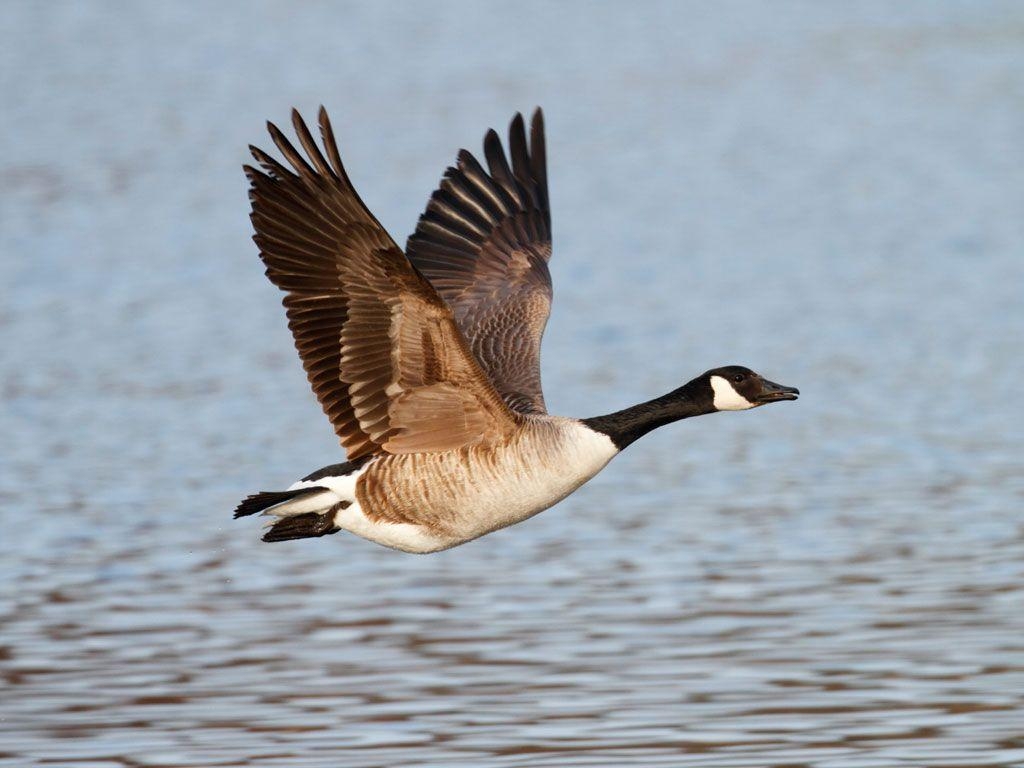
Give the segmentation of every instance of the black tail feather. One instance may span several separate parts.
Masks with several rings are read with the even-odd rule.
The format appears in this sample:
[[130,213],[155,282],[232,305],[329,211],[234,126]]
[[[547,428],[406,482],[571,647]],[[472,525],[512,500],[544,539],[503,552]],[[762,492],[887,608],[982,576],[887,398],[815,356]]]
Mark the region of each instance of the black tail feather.
[[234,513],[234,518],[255,514],[285,501],[313,492],[320,492],[330,490],[321,486],[315,486],[285,491],[260,492],[249,496],[238,505]]
[[274,542],[321,536],[332,534],[340,530],[334,523],[335,510],[333,509],[325,513],[318,513],[314,512],[301,514],[284,518],[275,523],[262,537],[263,542]]

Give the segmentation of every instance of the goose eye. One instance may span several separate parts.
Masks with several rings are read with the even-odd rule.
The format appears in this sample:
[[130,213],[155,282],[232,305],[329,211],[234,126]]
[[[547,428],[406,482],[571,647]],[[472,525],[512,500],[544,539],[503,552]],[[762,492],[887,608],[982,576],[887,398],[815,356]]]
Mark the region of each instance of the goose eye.
[[744,378],[743,374],[735,374],[733,377],[733,381],[737,383],[738,383],[742,382]]

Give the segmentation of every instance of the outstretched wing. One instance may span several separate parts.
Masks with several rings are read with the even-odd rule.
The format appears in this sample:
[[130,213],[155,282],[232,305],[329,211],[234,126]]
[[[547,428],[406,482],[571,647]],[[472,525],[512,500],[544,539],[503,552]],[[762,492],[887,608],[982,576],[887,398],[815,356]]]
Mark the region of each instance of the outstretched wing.
[[327,115],[321,107],[319,120],[326,160],[297,111],[291,117],[307,161],[272,123],[267,128],[290,169],[255,147],[249,147],[263,171],[246,165],[256,242],[269,279],[282,290],[290,328],[312,388],[352,461],[373,452],[402,453],[441,451],[499,439],[513,429],[516,421],[470,352],[447,305],[425,279],[419,275],[355,192],[342,165]]
[[483,142],[488,171],[467,151],[460,151],[456,167],[449,167],[407,243],[406,255],[450,306],[471,350],[507,404],[520,413],[546,413],[540,378],[540,344],[550,310],[552,287],[547,263],[551,254],[551,227],[546,172],[546,158],[542,110],[538,108],[532,117],[529,148],[522,116],[517,113],[509,128],[510,167],[496,132],[490,129]]

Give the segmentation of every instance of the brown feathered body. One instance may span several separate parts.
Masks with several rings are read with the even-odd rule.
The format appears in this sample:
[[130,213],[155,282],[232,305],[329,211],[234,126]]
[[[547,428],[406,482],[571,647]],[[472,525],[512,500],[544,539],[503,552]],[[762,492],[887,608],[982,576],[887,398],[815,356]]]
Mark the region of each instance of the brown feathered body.
[[570,419],[548,416],[531,416],[502,445],[472,446],[434,454],[415,453],[382,457],[369,462],[361,472],[355,486],[356,503],[340,513],[341,527],[398,549],[423,552],[448,548],[524,520],[565,498],[602,469],[617,451],[611,441]]
[[539,109],[531,122],[529,144],[523,118],[517,114],[509,130],[509,163],[496,132],[490,131],[483,141],[487,170],[465,149],[431,198],[404,254],[358,197],[342,164],[329,121],[323,109],[319,115],[323,152],[297,112],[292,119],[304,156],[270,123],[269,131],[288,166],[251,147],[260,169],[247,166],[255,238],[270,281],[283,290],[289,325],[311,385],[347,453],[349,463],[319,471],[282,492],[256,494],[240,504],[237,515],[262,511],[278,518],[265,540],[300,538],[348,530],[393,548],[422,552],[446,548],[519,521],[561,500],[600,470],[618,450],[610,439],[575,420],[547,415],[541,388],[539,354],[552,296],[550,274],[551,239],[543,119]]

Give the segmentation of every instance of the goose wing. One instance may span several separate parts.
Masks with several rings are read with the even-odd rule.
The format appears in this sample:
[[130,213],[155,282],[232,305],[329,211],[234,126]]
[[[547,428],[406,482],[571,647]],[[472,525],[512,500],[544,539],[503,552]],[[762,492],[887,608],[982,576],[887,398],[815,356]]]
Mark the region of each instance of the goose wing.
[[319,121],[326,159],[297,112],[291,114],[305,158],[274,125],[267,124],[271,137],[291,169],[255,147],[249,147],[262,170],[246,165],[256,242],[269,279],[282,290],[290,328],[312,388],[351,460],[373,453],[435,452],[501,439],[515,427],[515,419],[473,357],[446,303],[414,268],[357,195],[343,167],[327,116],[321,107]]
[[517,113],[509,128],[510,167],[497,133],[490,129],[483,142],[488,171],[466,149],[459,152],[456,167],[449,167],[407,243],[407,257],[449,304],[472,351],[507,404],[520,413],[546,413],[540,378],[540,344],[550,311],[552,291],[548,262],[551,254],[551,228],[547,181],[543,116],[539,107],[532,116],[529,148],[523,117]]

